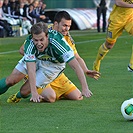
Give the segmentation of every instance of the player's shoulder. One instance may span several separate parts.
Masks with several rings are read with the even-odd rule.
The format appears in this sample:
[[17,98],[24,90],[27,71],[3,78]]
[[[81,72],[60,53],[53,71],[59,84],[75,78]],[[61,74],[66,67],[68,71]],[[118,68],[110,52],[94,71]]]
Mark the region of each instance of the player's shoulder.
[[64,36],[65,40],[73,45],[75,45],[75,43],[72,37],[68,31],[68,34]]
[[31,35],[27,36],[27,37],[24,43],[26,45],[30,45],[32,40],[32,35]]
[[62,34],[55,30],[49,30],[49,38],[56,39],[56,40],[64,38],[64,36]]

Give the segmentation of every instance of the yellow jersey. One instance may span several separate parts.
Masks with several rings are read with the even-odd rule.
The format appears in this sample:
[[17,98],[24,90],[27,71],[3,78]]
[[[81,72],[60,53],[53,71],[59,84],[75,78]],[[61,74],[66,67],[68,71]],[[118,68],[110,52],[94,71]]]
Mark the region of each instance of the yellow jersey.
[[[113,8],[112,12],[111,13],[111,14],[116,13],[114,14],[119,14],[123,16],[129,15],[133,14],[133,8],[130,8],[120,7],[116,5],[114,5]],[[129,4],[133,4],[133,0],[122,0],[125,2]]]

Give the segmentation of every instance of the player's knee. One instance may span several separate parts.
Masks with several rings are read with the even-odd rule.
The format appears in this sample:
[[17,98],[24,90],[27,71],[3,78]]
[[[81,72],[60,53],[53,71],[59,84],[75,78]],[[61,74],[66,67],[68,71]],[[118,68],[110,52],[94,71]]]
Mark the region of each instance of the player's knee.
[[56,100],[56,98],[50,98],[49,101],[50,103],[54,103]]
[[29,95],[31,93],[30,90],[26,89],[28,90],[25,90],[21,89],[20,91],[21,95],[25,97]]
[[112,49],[115,43],[111,43],[107,42],[106,43],[105,45],[108,50]]
[[48,102],[52,103],[56,101],[56,96],[52,95],[51,96],[45,97],[44,100]]
[[83,100],[83,98],[82,94],[78,91],[77,92],[76,90],[72,92],[65,96],[67,99],[74,100]]
[[19,82],[15,79],[11,79],[10,77],[7,77],[6,80],[6,84],[10,86],[12,86],[16,84],[17,83]]
[[40,95],[44,97],[44,101],[52,103],[56,101],[56,94],[54,90],[50,88],[47,88],[43,90]]
[[83,96],[79,95],[80,96],[73,97],[72,101],[73,100],[83,100]]

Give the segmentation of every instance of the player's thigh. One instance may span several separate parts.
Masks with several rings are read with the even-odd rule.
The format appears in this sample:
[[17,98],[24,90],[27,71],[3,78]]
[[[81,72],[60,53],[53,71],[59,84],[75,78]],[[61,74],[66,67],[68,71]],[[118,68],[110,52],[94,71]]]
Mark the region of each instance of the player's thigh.
[[9,84],[13,85],[13,84],[17,83],[24,78],[25,75],[15,68],[10,75],[10,77],[9,75],[6,79],[6,83]]
[[133,18],[130,18],[127,22],[125,26],[125,30],[130,34],[133,35]]
[[64,97],[69,93],[77,88],[65,75],[63,72],[61,75],[52,82],[50,84],[53,90],[55,91],[56,95],[56,99],[58,100],[62,97]]
[[7,81],[6,82],[10,84],[10,83],[13,84],[17,83],[18,82],[24,78],[24,77],[27,73],[26,64],[24,63],[24,59],[23,57],[15,67],[11,74],[9,74],[11,75],[7,77]]
[[26,96],[30,94],[31,92],[29,81],[30,80],[26,80],[26,82],[22,85],[20,89],[21,95]]
[[125,24],[124,25],[121,21],[117,21],[119,22],[109,20],[109,23],[107,29],[107,33],[106,38],[107,42],[111,44],[115,44],[116,41],[118,37],[122,34]]

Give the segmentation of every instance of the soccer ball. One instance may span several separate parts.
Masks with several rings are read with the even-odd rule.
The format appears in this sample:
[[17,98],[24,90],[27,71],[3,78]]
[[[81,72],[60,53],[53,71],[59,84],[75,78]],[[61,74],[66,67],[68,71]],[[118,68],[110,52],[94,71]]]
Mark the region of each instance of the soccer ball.
[[132,99],[126,100],[124,101],[121,106],[121,112],[123,116],[126,120],[133,120],[133,98],[130,98]]

